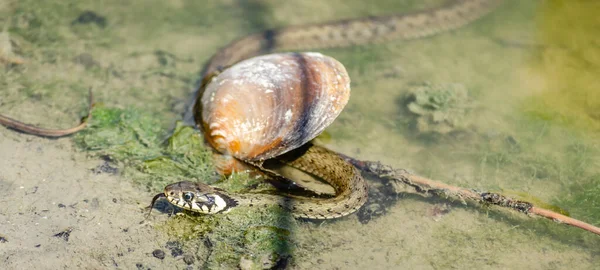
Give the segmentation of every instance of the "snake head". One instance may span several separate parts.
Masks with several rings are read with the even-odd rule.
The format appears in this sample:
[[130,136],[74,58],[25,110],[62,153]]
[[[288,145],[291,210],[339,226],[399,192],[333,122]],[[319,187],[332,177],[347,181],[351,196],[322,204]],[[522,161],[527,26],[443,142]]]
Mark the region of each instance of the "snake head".
[[236,202],[224,194],[221,193],[216,189],[208,185],[202,183],[186,181],[184,181],[171,184],[166,186],[164,190],[164,195],[170,203],[184,209],[205,214],[214,214],[228,211],[234,206],[236,206]]

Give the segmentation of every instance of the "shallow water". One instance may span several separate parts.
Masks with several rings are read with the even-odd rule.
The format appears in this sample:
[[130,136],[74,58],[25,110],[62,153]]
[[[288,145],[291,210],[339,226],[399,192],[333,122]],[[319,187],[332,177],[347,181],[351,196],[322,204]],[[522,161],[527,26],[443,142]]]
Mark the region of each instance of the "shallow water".
[[[574,217],[600,226],[600,184],[597,107],[600,103],[598,74],[600,63],[599,5],[593,1],[507,1],[493,13],[459,30],[424,39],[320,51],[342,61],[352,77],[352,97],[346,109],[329,129],[328,147],[360,159],[378,161],[457,186],[500,192],[562,208]],[[70,126],[85,107],[87,88],[93,86],[96,100],[111,108],[134,108],[152,117],[167,130],[181,117],[203,64],[218,48],[234,38],[266,28],[421,9],[434,6],[442,1],[379,1],[376,5],[357,1],[304,1],[284,4],[277,1],[138,1],[135,5],[114,1],[103,3],[72,1],[43,2],[27,0],[0,5],[0,17],[8,26],[15,52],[27,61],[22,66],[8,67],[1,73],[0,112],[43,126]],[[74,145],[70,137],[54,140],[32,137],[0,127],[0,235],[9,241],[0,244],[0,264],[9,268],[186,268],[186,263],[173,246],[181,245],[182,253],[196,258],[191,267],[234,267],[241,256],[263,256],[243,253],[254,248],[248,241],[224,255],[217,242],[207,246],[206,240],[186,239],[166,231],[176,222],[190,221],[157,213],[145,224],[143,208],[160,185],[139,181],[141,172],[120,159],[117,174],[105,169],[103,159]],[[283,245],[273,249],[291,254],[288,268],[349,269],[437,269],[441,268],[538,269],[592,269],[600,263],[600,237],[552,222],[447,199],[405,193],[387,197],[387,213],[362,224],[355,215],[336,221],[317,224],[290,220],[272,225],[289,231]],[[449,90],[451,84],[468,92],[468,97],[445,105],[444,117],[452,124],[418,126],[418,115],[409,109],[410,93],[427,82]],[[73,229],[68,240],[52,236],[68,228]],[[162,261],[151,254],[156,248],[168,252]],[[239,231],[262,231],[250,221]],[[101,17],[76,18],[89,9]],[[380,187],[372,180],[373,189]]]

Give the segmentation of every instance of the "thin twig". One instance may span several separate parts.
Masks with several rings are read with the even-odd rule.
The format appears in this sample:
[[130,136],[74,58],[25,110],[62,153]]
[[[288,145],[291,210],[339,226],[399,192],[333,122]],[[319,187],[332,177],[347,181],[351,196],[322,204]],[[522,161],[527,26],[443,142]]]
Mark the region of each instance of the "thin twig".
[[572,226],[600,235],[600,228],[584,222],[546,209],[540,208],[529,202],[518,200],[496,193],[486,192],[482,192],[450,185],[413,174],[403,169],[395,169],[379,162],[358,160],[347,155],[339,154],[345,159],[362,171],[387,179],[400,182],[413,188],[418,192],[424,194],[433,193],[455,198],[464,201],[468,200],[487,205],[494,205],[506,208],[532,216],[540,216],[554,221]]
[[17,131],[33,135],[45,137],[50,137],[54,138],[61,137],[73,134],[85,128],[88,122],[91,120],[92,116],[91,112],[93,107],[93,95],[91,87],[89,90],[89,103],[87,115],[86,117],[82,118],[80,124],[74,127],[65,129],[51,129],[41,128],[28,124],[19,121],[0,114],[0,124]]

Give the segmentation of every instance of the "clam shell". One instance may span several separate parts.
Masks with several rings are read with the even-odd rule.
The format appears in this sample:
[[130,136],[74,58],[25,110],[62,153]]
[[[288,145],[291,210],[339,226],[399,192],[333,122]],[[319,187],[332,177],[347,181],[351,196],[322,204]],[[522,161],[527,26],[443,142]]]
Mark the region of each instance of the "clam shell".
[[337,117],[347,103],[350,95],[350,80],[346,70],[342,64],[333,58],[317,53],[280,53],[254,57],[238,63],[216,76],[207,85],[201,99],[202,105],[201,120],[202,129],[208,142],[219,152],[245,161],[257,162],[277,156],[303,145],[317,136]]

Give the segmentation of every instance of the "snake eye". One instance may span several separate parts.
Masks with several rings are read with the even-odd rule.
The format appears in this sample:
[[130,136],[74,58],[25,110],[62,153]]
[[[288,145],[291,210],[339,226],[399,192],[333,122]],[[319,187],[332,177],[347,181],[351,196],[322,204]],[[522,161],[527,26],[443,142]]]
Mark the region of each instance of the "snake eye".
[[185,192],[183,195],[183,199],[187,202],[189,202],[193,200],[194,198],[194,194],[191,192]]

